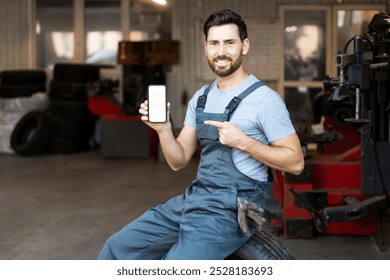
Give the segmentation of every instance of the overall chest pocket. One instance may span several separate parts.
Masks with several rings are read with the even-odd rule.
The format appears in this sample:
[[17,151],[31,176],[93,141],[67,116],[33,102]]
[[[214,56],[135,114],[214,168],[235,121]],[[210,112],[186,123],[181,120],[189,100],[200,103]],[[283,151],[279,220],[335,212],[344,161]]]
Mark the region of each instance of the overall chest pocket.
[[201,116],[197,116],[196,119],[197,125],[196,129],[197,137],[200,139],[204,139],[217,140],[219,139],[219,135],[218,128],[214,126],[204,124],[204,121],[208,120],[212,120],[216,121],[223,122],[227,120],[227,116],[223,114],[202,114]]

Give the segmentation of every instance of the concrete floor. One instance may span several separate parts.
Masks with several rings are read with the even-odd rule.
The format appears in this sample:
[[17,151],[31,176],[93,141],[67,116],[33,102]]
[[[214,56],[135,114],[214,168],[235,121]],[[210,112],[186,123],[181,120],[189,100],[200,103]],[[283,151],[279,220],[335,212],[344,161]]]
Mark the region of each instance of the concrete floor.
[[[149,159],[102,159],[99,149],[82,153],[67,155],[46,155],[35,157],[22,157],[0,153],[0,260],[41,259],[72,260],[95,259],[107,237],[135,218],[148,208],[183,191],[194,177],[197,165],[195,160],[184,170],[177,172],[171,171],[165,163]],[[390,259],[390,216],[385,216],[383,233],[389,249],[386,253],[379,251],[372,236],[326,236],[322,235],[312,239],[282,239],[283,243],[288,247],[297,259],[313,259],[317,260],[336,259]]]

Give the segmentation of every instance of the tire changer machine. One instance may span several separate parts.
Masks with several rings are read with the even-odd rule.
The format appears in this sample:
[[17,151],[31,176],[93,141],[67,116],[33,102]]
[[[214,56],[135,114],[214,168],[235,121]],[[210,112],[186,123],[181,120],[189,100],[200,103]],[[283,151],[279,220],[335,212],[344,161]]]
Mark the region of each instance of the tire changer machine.
[[[311,238],[316,231],[326,234],[365,235],[375,235],[377,244],[379,249],[385,251],[386,247],[382,238],[382,221],[385,215],[389,215],[390,169],[390,20],[390,14],[381,13],[374,16],[369,25],[369,34],[356,36],[349,40],[345,46],[343,54],[337,55],[336,62],[339,72],[339,78],[326,77],[324,81],[324,88],[328,93],[327,102],[342,102],[348,99],[354,101],[355,108],[354,117],[343,119],[361,133],[359,144],[338,154],[329,154],[316,152],[312,155],[308,154],[305,158],[305,170],[301,175],[296,176],[276,171],[274,175],[274,197],[280,205],[279,218],[271,220],[275,226],[282,225],[284,238]],[[353,53],[347,54],[348,46],[353,42]]]

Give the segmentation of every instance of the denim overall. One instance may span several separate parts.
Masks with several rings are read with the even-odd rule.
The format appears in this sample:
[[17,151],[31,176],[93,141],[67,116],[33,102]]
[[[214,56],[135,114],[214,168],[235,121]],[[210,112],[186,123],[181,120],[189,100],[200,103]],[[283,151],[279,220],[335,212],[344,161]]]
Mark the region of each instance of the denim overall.
[[196,109],[197,135],[202,149],[200,162],[197,177],[182,195],[177,196],[147,211],[136,220],[108,239],[99,256],[100,259],[210,259],[222,259],[231,254],[249,239],[242,233],[237,220],[237,196],[261,205],[263,192],[268,183],[253,180],[236,169],[232,159],[232,148],[222,145],[219,141],[218,128],[204,124],[204,120],[228,121],[241,100],[257,88],[264,84],[257,82],[231,101],[222,114],[205,113],[204,109],[207,99],[209,88],[199,97]]

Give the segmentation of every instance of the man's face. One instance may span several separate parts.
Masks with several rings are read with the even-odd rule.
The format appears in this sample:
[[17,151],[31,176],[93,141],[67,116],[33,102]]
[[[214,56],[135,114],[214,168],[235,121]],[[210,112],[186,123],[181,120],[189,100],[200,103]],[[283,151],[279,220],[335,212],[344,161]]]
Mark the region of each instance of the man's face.
[[249,40],[245,39],[243,43],[239,37],[237,25],[233,24],[226,24],[228,25],[215,26],[210,28],[208,33],[207,40],[205,43],[205,51],[209,65],[212,70],[217,76],[224,77],[228,76],[236,71],[241,65],[243,60],[243,56],[249,51]]

